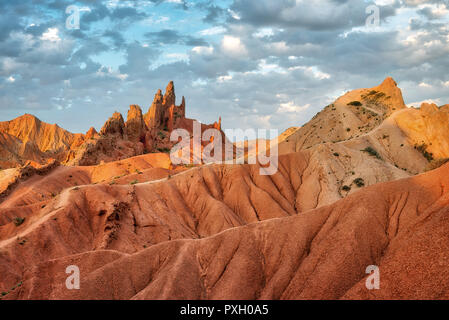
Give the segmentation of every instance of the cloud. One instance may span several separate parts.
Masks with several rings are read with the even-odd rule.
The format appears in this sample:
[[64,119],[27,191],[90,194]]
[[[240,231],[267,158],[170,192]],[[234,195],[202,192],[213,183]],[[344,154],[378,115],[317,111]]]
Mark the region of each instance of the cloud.
[[145,33],[145,37],[151,40],[153,44],[162,45],[173,44],[177,44],[189,46],[206,46],[209,44],[201,38],[197,38],[189,35],[184,35],[177,31],[169,29],[164,29],[164,30],[153,32],[149,32]]
[[[432,101],[449,102],[448,82],[449,28],[446,3],[441,1],[410,1],[376,0],[382,19],[381,28],[374,31],[364,27],[368,2],[356,0],[273,1],[265,0],[238,0],[211,2],[205,0],[168,2],[160,0],[119,0],[78,0],[79,7],[89,7],[90,11],[82,11],[79,31],[65,29],[65,8],[73,1],[35,0],[32,7],[29,2],[1,1],[0,40],[0,116],[5,120],[24,112],[30,112],[73,130],[85,131],[92,122],[99,127],[115,109],[124,112],[129,104],[134,103],[148,109],[157,89],[174,79],[177,95],[186,95],[188,116],[206,122],[214,122],[221,114],[224,127],[261,127],[282,129],[303,124],[343,92],[360,87],[371,87],[379,83],[387,76],[394,76],[403,90],[406,101]],[[73,121],[86,113],[90,116],[89,121]]]
[[427,5],[418,10],[418,13],[424,16],[428,19],[431,20],[440,19],[446,17],[449,13],[449,11],[446,5],[442,4],[436,4],[434,5]]
[[42,40],[46,41],[57,42],[61,41],[61,38],[59,36],[59,32],[58,28],[48,28],[46,32],[44,32],[40,38]]
[[221,26],[216,26],[214,27],[202,30],[198,33],[202,36],[209,36],[214,35],[221,34],[226,32],[226,28],[225,28]]
[[247,50],[245,46],[242,42],[240,38],[229,35],[225,35],[222,40],[222,41],[221,45],[224,52],[232,56],[237,56],[239,57],[244,56],[247,54]]
[[[230,9],[238,18],[239,22],[247,23],[258,26],[299,27],[310,30],[332,30],[355,27],[364,25],[367,17],[366,10],[367,5],[364,1],[354,0],[337,1],[331,0],[299,1],[283,0],[276,1],[266,0],[235,0]],[[384,19],[395,14],[395,8],[391,5],[380,6],[382,19]]]
[[308,109],[311,105],[310,104],[302,105],[304,106],[297,105],[293,102],[295,101],[289,101],[285,103],[281,103],[279,107],[276,112],[279,113],[297,113]]

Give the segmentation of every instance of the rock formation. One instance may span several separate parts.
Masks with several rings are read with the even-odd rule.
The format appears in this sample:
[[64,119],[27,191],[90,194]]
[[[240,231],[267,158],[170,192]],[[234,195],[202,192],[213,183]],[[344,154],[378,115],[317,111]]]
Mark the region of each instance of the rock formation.
[[[194,120],[185,117],[185,98],[177,107],[173,83],[169,83],[164,96],[160,90],[145,117],[139,107],[131,104],[126,123],[117,112],[105,123],[99,135],[93,127],[84,135],[75,135],[27,116],[22,119],[26,125],[15,122],[0,123],[0,164],[12,167],[0,172],[0,299],[433,299],[449,299],[445,260],[449,259],[447,210],[449,206],[449,107],[424,104],[418,109],[405,107],[400,90],[393,79],[387,78],[379,87],[351,91],[328,106],[303,127],[289,129],[277,139],[281,153],[277,172],[271,176],[260,176],[258,164],[214,164],[197,166],[173,165],[166,150],[174,144],[168,140],[171,131],[179,127],[193,133]],[[80,290],[66,290],[67,265],[77,265],[83,272]],[[381,269],[381,290],[366,290],[366,268],[374,264]],[[217,123],[200,126],[201,133],[210,128],[221,130],[221,117]],[[61,164],[54,159],[65,156]]]
[[126,133],[129,140],[136,142],[144,140],[147,129],[143,116],[142,111],[140,107],[136,105],[131,105],[128,112],[126,124],[125,123],[126,129]]
[[161,126],[163,122],[164,109],[163,104],[163,99],[161,90],[158,90],[158,91],[155,96],[152,104],[148,112],[145,116],[145,123],[147,124],[148,128],[157,128]]
[[[123,159],[144,154],[150,152],[166,152],[172,148],[174,143],[169,140],[171,131],[178,128],[192,130],[194,120],[186,118],[186,102],[183,96],[181,105],[177,106],[174,84],[171,80],[166,88],[165,95],[160,89],[156,94],[154,100],[147,113],[143,115],[140,107],[136,105],[131,105],[128,112],[126,124],[121,113],[116,112],[109,118],[98,133],[92,126],[86,134],[73,134],[60,128],[56,125],[46,124],[35,117],[27,114],[14,120],[0,123],[0,168],[10,168],[22,166],[26,161],[30,160],[43,164],[50,160],[54,159],[68,165],[91,165]],[[202,131],[206,130],[217,125],[202,125]]]
[[113,117],[109,118],[102,128],[100,132],[100,135],[104,136],[111,135],[116,135],[122,138],[125,132],[125,125],[123,117],[120,113],[116,112],[111,116]]

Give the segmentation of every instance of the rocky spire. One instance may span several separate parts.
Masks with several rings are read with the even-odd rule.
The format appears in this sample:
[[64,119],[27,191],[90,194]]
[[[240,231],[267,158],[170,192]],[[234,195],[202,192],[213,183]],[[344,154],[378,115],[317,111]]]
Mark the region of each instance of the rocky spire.
[[386,97],[389,97],[387,102],[386,100],[386,105],[387,103],[392,110],[393,108],[397,110],[406,108],[406,106],[404,102],[401,90],[397,85],[396,81],[392,78],[391,77],[387,77],[378,87],[374,88],[376,90],[385,93]]
[[166,88],[165,94],[163,98],[163,104],[165,108],[169,108],[170,106],[175,105],[176,100],[175,93],[174,85],[173,81],[170,81]]
[[148,127],[149,128],[153,128],[158,127],[161,125],[164,112],[163,103],[163,98],[161,90],[159,89],[155,96],[152,104],[148,112],[145,116],[145,122]]
[[96,134],[97,135],[98,134],[95,128],[93,127],[91,127],[87,132],[85,137],[87,141],[88,140],[94,138]]
[[185,111],[186,109],[186,103],[185,98],[183,95],[181,105],[179,107],[179,115],[184,118],[186,113]]
[[123,117],[120,113],[116,112],[115,112],[111,118],[110,117],[106,123],[105,123],[100,132],[100,135],[116,135],[123,136],[125,129],[125,125]]
[[125,125],[128,138],[131,141],[139,141],[144,136],[146,131],[146,127],[142,113],[141,108],[137,105],[131,105],[127,117],[127,121]]

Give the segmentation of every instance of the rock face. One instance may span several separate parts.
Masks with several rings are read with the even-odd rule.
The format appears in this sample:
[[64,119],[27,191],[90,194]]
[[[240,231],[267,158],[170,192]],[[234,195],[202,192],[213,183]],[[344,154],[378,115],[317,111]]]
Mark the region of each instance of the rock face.
[[[165,181],[131,186],[97,185],[68,189],[55,199],[49,199],[44,209],[32,208],[22,225],[14,228],[8,223],[0,231],[0,269],[3,276],[0,280],[0,289],[9,288],[20,282],[22,287],[7,294],[3,299],[289,299],[436,298],[449,297],[446,289],[448,280],[444,275],[445,265],[437,263],[449,258],[447,236],[449,229],[446,217],[449,182],[449,165],[423,175],[367,188],[331,205],[297,214],[294,205],[299,199],[295,191],[302,185],[301,174],[307,167],[307,160],[299,154],[285,156],[281,159],[283,171],[272,179],[254,175],[258,166],[241,165],[229,170],[220,166],[206,167],[184,172]],[[382,277],[380,290],[369,293],[364,285],[366,277],[365,270],[368,265],[379,265]],[[65,286],[65,267],[76,264],[83,272],[80,290],[67,290]],[[42,243],[49,244],[42,250]],[[415,290],[417,285],[424,290]]]
[[[95,128],[91,128],[86,134],[73,134],[60,128],[56,125],[47,124],[28,114],[11,121],[0,122],[0,168],[8,168],[19,167],[30,160],[43,164],[52,159],[71,165],[91,165],[123,159],[144,154],[150,152],[168,152],[175,143],[168,140],[173,129],[181,128],[192,131],[194,120],[186,119],[186,102],[183,96],[181,105],[177,106],[174,84],[171,80],[166,88],[165,95],[160,89],[156,94],[154,100],[146,115],[143,115],[140,107],[136,105],[131,105],[128,112],[126,124],[121,113],[116,112],[110,117],[98,133]],[[202,125],[203,131],[215,125]]]
[[331,142],[335,143],[345,141],[371,132],[393,113],[406,108],[403,100],[401,91],[397,86],[396,82],[391,78],[386,78],[381,85],[368,89],[359,89],[351,91],[339,98],[333,103],[327,106],[321,111],[310,121],[301,128],[291,128],[284,134],[279,137],[279,148],[281,153],[295,152],[302,149],[306,149],[319,144]]
[[9,168],[23,165],[28,160],[44,163],[51,159],[62,161],[66,158],[69,149],[77,147],[82,144],[84,136],[80,134],[73,134],[55,125],[48,124],[31,115],[27,114],[13,120],[4,122],[0,122],[0,168]]
[[[185,118],[185,98],[177,107],[173,83],[169,84],[164,95],[159,91],[149,113],[143,117],[140,107],[131,105],[126,123],[118,112],[108,120],[99,134],[92,127],[86,134],[68,141],[66,166],[54,161],[43,161],[53,150],[41,151],[46,144],[38,136],[65,137],[65,133],[45,134],[49,129],[11,130],[0,135],[0,158],[20,161],[22,155],[37,158],[18,167],[0,171],[0,287],[1,299],[433,299],[449,299],[449,280],[445,261],[449,261],[449,221],[447,217],[449,203],[449,131],[449,107],[424,104],[418,109],[402,107],[402,94],[393,79],[387,78],[380,86],[350,92],[325,109],[301,129],[291,128],[278,138],[281,153],[277,174],[262,177],[259,165],[215,164],[197,166],[174,166],[166,152],[147,153],[173,145],[168,140],[169,132],[177,127],[193,132],[194,120]],[[82,273],[80,290],[67,290],[65,269],[70,265],[77,265]],[[372,264],[380,268],[381,290],[367,290],[365,283],[367,279],[366,268]],[[221,130],[221,119],[210,125],[200,124],[201,133],[210,128]],[[438,169],[419,175],[429,164]],[[148,127],[147,119],[158,120]]]
[[161,126],[163,121],[164,110],[163,103],[163,99],[161,90],[158,90],[158,91],[155,96],[154,100],[148,112],[145,116],[145,121],[148,127],[151,128],[157,128]]
[[177,127],[182,119],[185,119],[185,97],[182,98],[182,102],[180,106],[175,106],[176,100],[175,89],[172,80],[167,87],[164,95],[162,97],[162,92],[160,89],[156,94],[153,102],[145,117],[145,122],[150,130],[154,129],[166,131],[171,131]]
[[123,136],[125,132],[125,125],[123,117],[120,113],[116,112],[115,112],[111,118],[110,117],[106,123],[105,123],[100,132],[100,135],[106,136],[107,135],[117,135],[121,137],[123,137]]
[[130,141],[135,141],[135,142],[144,140],[147,129],[143,116],[142,111],[140,107],[136,105],[131,105],[127,117],[127,121],[125,125],[126,127],[126,132],[127,136]]
[[[381,85],[368,89],[359,89],[347,93],[325,108],[314,117],[311,121],[300,128],[290,128],[278,138],[279,153],[284,154],[306,149],[320,150],[323,143],[331,144],[334,148],[351,150],[353,157],[363,159],[365,155],[372,155],[383,162],[403,171],[407,174],[415,174],[424,172],[431,161],[441,159],[449,158],[449,137],[447,133],[449,109],[428,104],[423,104],[420,109],[408,108],[404,105],[401,91],[392,78],[387,78]],[[368,173],[374,171],[361,162],[353,168]]]

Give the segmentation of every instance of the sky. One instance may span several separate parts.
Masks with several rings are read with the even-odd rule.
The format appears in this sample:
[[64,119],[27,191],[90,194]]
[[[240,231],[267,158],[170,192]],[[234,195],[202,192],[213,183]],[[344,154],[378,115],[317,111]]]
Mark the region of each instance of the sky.
[[[174,81],[178,105],[184,95],[187,103],[187,117],[211,124],[221,116],[224,128],[276,129],[280,131],[304,124],[324,107],[349,90],[375,86],[391,75],[402,89],[406,104],[417,106],[425,100],[440,105],[449,103],[449,0],[374,0],[223,0],[211,1],[171,0],[78,0],[0,0],[0,121],[9,120],[28,112],[49,123],[55,123],[72,132],[85,132],[93,125],[98,131],[115,110],[121,112],[125,117],[130,104],[138,104],[146,113],[158,89],[164,90],[170,80]],[[73,14],[73,7],[79,12],[79,29]]]

